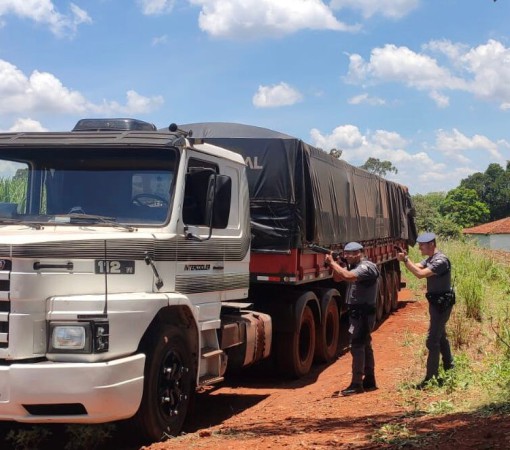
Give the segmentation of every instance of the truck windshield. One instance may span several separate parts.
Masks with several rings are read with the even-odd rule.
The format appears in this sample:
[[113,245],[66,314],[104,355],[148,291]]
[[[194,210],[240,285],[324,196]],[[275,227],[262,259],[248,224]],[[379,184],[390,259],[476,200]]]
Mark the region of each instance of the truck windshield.
[[0,149],[0,224],[18,223],[35,224],[94,224],[105,226],[120,224],[152,225],[164,223],[168,218],[173,195],[174,170],[177,158],[175,149],[133,148],[68,148],[20,148]]

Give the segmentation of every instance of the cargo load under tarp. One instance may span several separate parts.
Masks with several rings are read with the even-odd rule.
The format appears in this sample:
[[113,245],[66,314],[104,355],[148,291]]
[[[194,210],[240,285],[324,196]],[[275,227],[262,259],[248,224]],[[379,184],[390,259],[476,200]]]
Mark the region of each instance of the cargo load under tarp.
[[252,250],[260,252],[283,251],[304,247],[311,242],[325,246],[340,245],[350,241],[367,241],[391,238],[405,239],[413,246],[416,236],[412,206],[407,188],[355,167],[305,143],[301,140],[269,129],[233,123],[196,123],[180,125],[180,129],[193,131],[192,137],[232,150],[242,155],[247,163],[252,227]]

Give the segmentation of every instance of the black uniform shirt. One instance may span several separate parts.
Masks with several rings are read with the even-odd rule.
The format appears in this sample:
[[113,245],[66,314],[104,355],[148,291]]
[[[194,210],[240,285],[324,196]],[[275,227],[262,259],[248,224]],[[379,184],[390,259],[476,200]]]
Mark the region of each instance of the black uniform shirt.
[[379,271],[375,263],[363,258],[358,265],[351,269],[351,272],[355,273],[357,277],[357,281],[350,284],[347,296],[347,304],[352,305],[368,304],[369,305],[376,305],[376,300],[377,296]]
[[427,278],[427,292],[439,294],[450,291],[451,287],[451,267],[450,262],[446,256],[442,252],[438,251],[431,256],[420,262],[422,266],[430,269],[435,275]]

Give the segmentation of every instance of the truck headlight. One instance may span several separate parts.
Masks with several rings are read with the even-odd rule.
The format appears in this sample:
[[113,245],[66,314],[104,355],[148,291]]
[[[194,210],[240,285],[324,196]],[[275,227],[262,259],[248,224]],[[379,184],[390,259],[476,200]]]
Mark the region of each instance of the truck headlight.
[[97,319],[97,320],[74,322],[50,322],[49,327],[49,342],[48,349],[49,353],[103,353],[109,351],[109,321],[106,319]]
[[90,323],[86,322],[82,323],[50,323],[50,332],[49,353],[59,353],[63,352],[70,353],[91,353],[91,328]]

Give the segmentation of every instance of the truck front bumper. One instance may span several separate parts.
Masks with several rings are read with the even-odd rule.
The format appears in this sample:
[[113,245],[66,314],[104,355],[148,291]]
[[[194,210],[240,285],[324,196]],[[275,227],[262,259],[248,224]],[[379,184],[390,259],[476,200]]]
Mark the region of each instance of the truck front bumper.
[[112,361],[97,363],[76,363],[46,362],[27,364],[16,363],[8,366],[0,366],[0,420],[34,423],[99,423],[115,421],[132,417],[137,411],[141,401],[143,390],[145,355],[139,354]]

